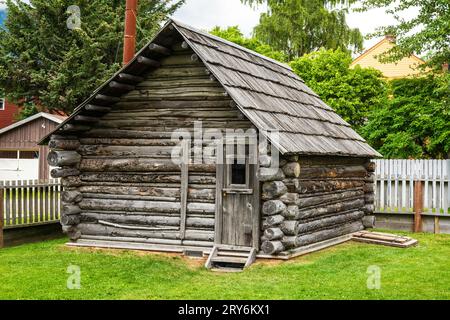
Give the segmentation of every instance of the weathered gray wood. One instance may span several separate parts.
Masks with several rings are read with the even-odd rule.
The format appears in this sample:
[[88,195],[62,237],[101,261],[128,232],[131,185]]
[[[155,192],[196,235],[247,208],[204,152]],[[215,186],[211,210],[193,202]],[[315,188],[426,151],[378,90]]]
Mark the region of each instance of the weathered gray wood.
[[76,215],[82,212],[81,208],[78,205],[68,204],[64,204],[62,207],[61,214],[64,215]]
[[365,228],[374,228],[375,226],[376,219],[375,215],[371,215],[369,216],[364,216],[362,220],[363,224]]
[[99,121],[100,119],[96,117],[86,116],[82,115],[78,115],[74,117],[74,120],[78,122],[91,123],[95,123]]
[[360,231],[364,229],[363,225],[361,221],[357,221],[349,224],[338,225],[340,226],[334,226],[330,229],[326,229],[322,230],[309,234],[297,236],[287,236],[283,237],[282,242],[286,249],[290,249],[292,248],[299,247],[319,242],[355,232]]
[[121,99],[118,97],[110,96],[102,94],[98,94],[95,96],[95,100],[101,101],[109,104],[113,104],[119,102]]
[[263,185],[262,189],[263,193],[262,194],[262,198],[265,200],[270,200],[275,198],[286,193],[287,192],[287,188],[285,184],[281,181],[272,181],[270,182],[265,182]]
[[312,196],[308,198],[299,198],[296,204],[300,206],[302,208],[320,205],[321,204],[328,203],[336,201],[341,200],[352,198],[359,197],[364,195],[364,191],[360,190],[355,190],[357,191],[347,191],[339,193],[334,193],[321,196]]
[[315,208],[302,209],[296,210],[296,208],[292,206],[291,210],[287,210],[282,213],[287,219],[292,220],[301,220],[313,218],[337,213],[360,208],[362,209],[365,203],[364,199],[360,198],[361,199],[353,199],[345,200]]
[[182,239],[184,239],[186,230],[187,206],[188,194],[188,187],[189,165],[188,167],[190,156],[189,152],[190,148],[190,142],[187,140],[183,140],[182,145],[182,152],[181,175],[180,198],[181,196],[180,203],[181,206],[180,211],[181,215],[180,226],[180,235]]
[[263,228],[265,229],[274,227],[279,225],[282,224],[285,218],[281,215],[272,215],[274,216],[269,216],[264,219]]
[[58,167],[67,166],[72,166],[77,164],[80,162],[81,158],[80,154],[74,151],[51,151],[48,155],[48,159],[47,157],[48,163],[52,166]]
[[314,167],[304,166],[301,171],[301,179],[309,178],[313,178],[317,179],[324,178],[354,178],[359,177],[363,178],[367,176],[367,169],[363,166],[340,166],[332,167],[320,166]]
[[261,247],[262,251],[266,254],[273,255],[275,255],[285,250],[283,243],[280,241],[266,241],[262,243]]
[[331,192],[343,190],[348,189],[353,189],[362,187],[365,185],[364,181],[351,181],[343,180],[321,181],[308,181],[293,179],[284,180],[284,183],[289,186],[293,188],[289,188],[289,192],[297,192],[300,194],[316,193],[325,192]]
[[328,216],[321,219],[316,220],[308,222],[303,222],[294,220],[290,220],[284,221],[281,225],[281,229],[285,235],[297,235],[302,234],[309,233],[313,231],[331,227],[333,226],[351,222],[362,219],[365,214],[361,211],[352,211],[354,212],[345,213],[333,216]]
[[297,178],[300,176],[301,171],[300,164],[297,162],[290,162],[283,166],[282,170],[286,177],[290,177]]
[[112,81],[108,84],[111,89],[114,89],[126,92],[129,91],[133,90],[135,87],[134,85],[130,85],[125,83],[121,83],[116,81]]
[[[129,229],[98,224],[82,223],[76,227],[81,231],[82,235],[108,236],[119,237],[145,238],[164,239],[175,239],[181,240],[180,236],[179,231],[161,231],[139,230],[135,230]],[[213,241],[214,236],[214,232],[210,231],[191,230],[187,230],[185,236],[186,240],[209,241]]]
[[[180,226],[180,216],[171,216],[134,214],[125,214],[119,213],[115,214],[111,213],[85,212],[81,215],[83,222],[93,222],[95,223],[100,220],[121,224],[136,225],[140,225],[153,227],[158,226],[169,226],[176,227]],[[186,226],[190,228],[206,228],[212,230],[214,226],[214,218],[204,217],[199,218],[197,217],[188,217],[186,220]]]
[[78,132],[87,131],[91,129],[91,127],[87,125],[78,125],[67,123],[69,124],[65,124],[61,129],[64,131],[69,132]]
[[143,56],[138,56],[137,60],[136,60],[138,64],[148,67],[152,67],[156,68],[160,66],[160,62],[157,61]]
[[91,104],[87,104],[84,108],[85,108],[85,110],[93,112],[106,113],[111,111],[111,108],[106,106],[100,106]]
[[57,140],[51,139],[49,142],[49,147],[50,149],[67,150],[75,150],[79,148],[80,146],[80,141],[78,140]]
[[262,210],[263,215],[268,216],[275,215],[279,213],[281,213],[286,210],[286,206],[282,201],[278,200],[270,200],[263,203]]
[[78,215],[70,215],[62,214],[60,219],[61,223],[63,226],[76,225],[80,223],[80,216]]
[[279,228],[269,228],[264,231],[264,235],[265,239],[272,241],[273,240],[277,240],[281,239],[284,235],[281,229]]
[[118,76],[119,82],[121,82],[129,84],[136,84],[140,82],[144,81],[145,78],[138,76],[133,75],[125,73],[120,73]]
[[80,230],[73,226],[68,226],[70,225],[64,226],[63,224],[62,229],[63,233],[67,234],[72,241],[76,241],[81,238],[81,234],[82,235]]
[[260,168],[258,172],[258,177],[261,182],[274,181],[279,181],[284,179],[286,177],[281,169],[271,168]]
[[153,43],[149,45],[148,48],[149,51],[163,55],[168,56],[171,54],[171,50],[163,46]]
[[300,198],[298,193],[286,193],[279,197],[282,202],[288,205],[294,205],[299,203]]
[[82,194],[78,191],[72,191],[66,190],[61,192],[61,200],[66,203],[77,203],[81,201],[83,197],[82,198]]
[[78,169],[74,168],[56,168],[51,170],[51,174],[52,178],[59,178],[71,176],[77,176],[81,173],[80,172]]

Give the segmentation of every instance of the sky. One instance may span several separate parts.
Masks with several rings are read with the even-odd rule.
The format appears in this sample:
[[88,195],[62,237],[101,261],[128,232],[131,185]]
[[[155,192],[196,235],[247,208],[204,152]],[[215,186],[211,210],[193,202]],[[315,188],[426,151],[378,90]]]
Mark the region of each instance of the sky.
[[[174,18],[200,29],[209,30],[218,25],[224,27],[238,25],[246,36],[250,36],[254,27],[258,24],[260,14],[266,10],[265,6],[261,6],[253,9],[248,6],[242,4],[240,0],[186,0],[186,3],[175,13]],[[359,28],[364,35],[375,31],[377,27],[395,23],[392,17],[386,14],[383,9],[377,9],[362,13],[350,12],[347,17],[347,21],[350,27],[355,28]],[[366,50],[380,40],[379,39],[366,39],[364,45]],[[416,10],[410,10],[402,16],[406,18],[414,15]],[[0,2],[0,10],[4,9],[4,5],[1,4],[2,0]]]

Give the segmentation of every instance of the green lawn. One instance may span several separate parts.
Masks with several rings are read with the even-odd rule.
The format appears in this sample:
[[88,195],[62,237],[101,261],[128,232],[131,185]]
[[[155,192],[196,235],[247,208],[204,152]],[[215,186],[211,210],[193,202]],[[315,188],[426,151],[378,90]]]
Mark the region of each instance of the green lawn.
[[[347,243],[283,263],[258,263],[243,273],[233,274],[212,273],[204,269],[200,263],[175,256],[147,254],[133,252],[74,249],[65,248],[63,240],[51,241],[0,250],[0,299],[450,299],[450,235],[413,235],[421,242],[417,248],[401,249],[355,243]],[[66,284],[68,276],[66,272],[69,265],[78,265],[81,269],[81,290],[68,290]],[[373,265],[381,267],[381,290],[371,290],[367,288],[367,268]]]

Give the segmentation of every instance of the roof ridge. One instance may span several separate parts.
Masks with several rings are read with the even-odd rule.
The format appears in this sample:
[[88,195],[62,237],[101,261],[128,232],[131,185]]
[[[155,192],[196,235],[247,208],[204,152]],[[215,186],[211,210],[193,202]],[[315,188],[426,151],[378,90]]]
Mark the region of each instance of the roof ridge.
[[289,71],[293,72],[292,68],[288,64],[284,63],[263,55],[250,49],[246,48],[235,43],[220,37],[211,34],[203,30],[190,26],[172,18],[171,17],[170,21],[177,25],[181,27],[200,34],[228,45],[245,52],[249,53],[279,66],[284,68]]

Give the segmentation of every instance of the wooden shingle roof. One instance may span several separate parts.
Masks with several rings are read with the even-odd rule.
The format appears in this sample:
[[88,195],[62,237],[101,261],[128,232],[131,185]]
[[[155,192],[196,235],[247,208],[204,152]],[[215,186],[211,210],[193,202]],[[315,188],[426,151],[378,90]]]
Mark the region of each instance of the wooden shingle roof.
[[[161,45],[168,30],[176,30],[199,57],[214,76],[222,85],[241,111],[261,132],[265,133],[278,150],[283,154],[325,155],[346,156],[379,157],[379,153],[372,148],[339,116],[314,93],[288,66],[230,42],[206,33],[171,19],[147,47],[153,43]],[[129,70],[136,70],[135,58],[108,82],[116,81],[115,77],[122,73],[133,73]],[[106,84],[105,84],[89,99],[76,109],[76,114],[83,111],[83,105],[90,103]],[[144,48],[136,56],[145,52]]]

